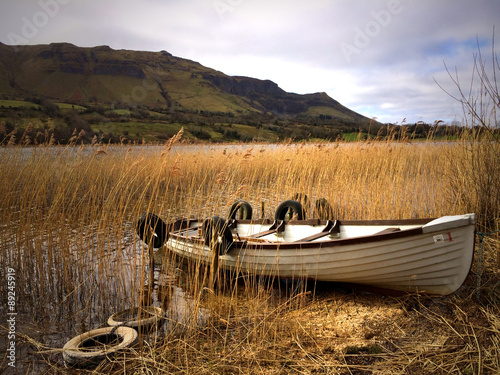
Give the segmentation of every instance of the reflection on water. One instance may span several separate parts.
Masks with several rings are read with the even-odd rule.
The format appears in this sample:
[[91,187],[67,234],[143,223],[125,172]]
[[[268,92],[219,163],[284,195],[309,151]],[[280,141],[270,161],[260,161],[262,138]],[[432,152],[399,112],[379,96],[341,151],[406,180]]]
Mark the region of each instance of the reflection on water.
[[[65,245],[68,250],[63,256],[69,257],[64,264],[72,266],[66,270],[68,280],[61,278],[56,262],[47,258],[50,253],[47,249],[49,245],[43,240],[39,245],[39,259],[33,259],[27,264],[32,265],[32,269],[25,268],[22,272],[29,274],[35,286],[32,291],[22,291],[23,298],[17,300],[16,332],[17,336],[16,347],[16,369],[7,369],[6,374],[29,373],[34,367],[41,373],[53,373],[52,363],[63,368],[62,356],[59,350],[67,341],[81,333],[106,326],[108,317],[119,311],[132,308],[142,304],[162,307],[165,312],[165,318],[155,340],[160,340],[171,333],[181,334],[187,329],[198,329],[204,326],[209,314],[207,309],[201,307],[197,294],[189,294],[189,279],[187,270],[182,269],[182,264],[171,263],[167,266],[155,268],[153,284],[148,281],[149,263],[146,246],[133,234],[130,227],[123,238],[117,240],[109,239],[104,245],[104,250],[82,245],[83,232],[73,244],[51,244],[53,252]],[[6,368],[6,349],[1,345],[0,350],[0,368]],[[19,254],[11,249],[1,249],[11,256],[23,256],[24,252],[22,248]],[[0,315],[6,317],[6,305],[2,302],[0,309]],[[48,285],[46,272],[57,277]],[[10,264],[20,264],[14,259],[9,259]],[[19,295],[24,285],[17,285]],[[64,283],[71,281],[66,288]],[[16,273],[21,276],[21,270]],[[39,355],[39,350],[45,353]]]
[[150,290],[149,286],[144,286],[145,296],[147,298],[140,301],[164,309],[165,315],[163,326],[165,333],[179,333],[188,328],[200,328],[204,326],[209,315],[208,309],[199,306],[199,300],[187,292],[189,288],[187,286],[190,281],[186,278],[187,269],[181,262],[175,270],[171,268],[166,272],[159,267],[155,267],[153,287]]
[[[16,157],[22,155],[28,158],[36,154],[48,153],[49,155],[60,156],[60,155],[87,156],[91,154],[105,154],[101,152],[118,154],[126,154],[148,156],[158,155],[164,153],[166,149],[166,145],[96,145],[94,146],[84,145],[82,146],[61,146],[45,147],[47,146],[35,147],[20,146],[10,147],[0,147],[0,156],[4,157],[9,155],[16,154]],[[257,145],[251,144],[226,144],[200,145],[178,144],[170,147],[170,152],[175,153],[181,153],[202,152],[209,153],[215,151],[229,150],[227,151],[237,150],[241,152],[249,150],[255,147],[259,147],[263,149],[274,149],[280,145],[274,144]],[[289,145],[286,147],[297,147],[294,145]]]
[[[98,228],[80,234],[73,244],[56,244],[59,248],[65,245],[69,251],[64,255],[72,258],[64,263],[73,266],[67,270],[70,280],[58,279],[51,285],[40,285],[40,291],[47,287],[55,293],[41,298],[32,295],[34,304],[29,304],[27,300],[20,302],[18,306],[24,310],[18,317],[17,333],[25,335],[23,340],[19,340],[17,346],[18,358],[25,358],[17,362],[16,373],[29,373],[35,367],[39,373],[55,373],[56,369],[62,369],[59,373],[66,374],[60,350],[68,340],[81,333],[106,326],[108,318],[117,312],[141,305],[150,305],[163,308],[165,312],[165,318],[159,330],[141,338],[151,342],[171,339],[171,335],[180,335],[205,328],[211,316],[207,303],[206,281],[206,270],[183,262],[167,256],[164,263],[153,268],[153,279],[150,280],[150,263],[147,248],[134,234],[134,223],[126,223],[122,238],[110,238],[103,244],[97,241],[93,247],[85,246],[93,241],[83,240],[86,235],[93,237],[97,236]],[[56,273],[56,266],[48,266],[51,262],[47,259],[42,262],[47,265],[50,272]],[[40,251],[47,253],[48,244],[41,243]],[[46,282],[45,275],[39,275],[41,283]],[[0,349],[0,356],[5,358],[5,350]],[[71,281],[66,289],[60,284]],[[33,263],[33,271],[37,266],[41,263]],[[38,347],[33,347],[33,342],[40,343]],[[6,363],[0,361],[0,368]],[[12,250],[7,253],[16,255]]]

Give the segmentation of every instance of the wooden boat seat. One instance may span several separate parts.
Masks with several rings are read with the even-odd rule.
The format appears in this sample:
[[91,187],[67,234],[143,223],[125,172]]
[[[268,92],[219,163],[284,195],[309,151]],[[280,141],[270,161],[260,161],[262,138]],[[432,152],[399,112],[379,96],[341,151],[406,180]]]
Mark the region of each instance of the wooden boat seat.
[[340,232],[340,225],[338,221],[336,220],[334,221],[328,220],[325,226],[322,231],[318,233],[301,239],[293,242],[310,242],[323,237],[329,235],[335,234]]
[[285,221],[280,220],[276,220],[268,230],[261,232],[248,236],[248,238],[252,238],[255,239],[263,237],[270,234],[276,233],[280,233],[284,232],[285,228]]
[[402,230],[401,229],[397,227],[393,227],[391,228],[387,228],[379,232],[372,234],[375,235],[380,235],[387,234],[395,232]]

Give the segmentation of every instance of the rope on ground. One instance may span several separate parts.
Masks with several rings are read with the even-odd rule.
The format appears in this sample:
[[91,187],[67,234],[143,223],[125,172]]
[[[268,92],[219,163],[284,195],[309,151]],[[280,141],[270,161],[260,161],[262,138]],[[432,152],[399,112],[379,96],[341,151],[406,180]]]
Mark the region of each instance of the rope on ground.
[[490,236],[496,233],[500,232],[500,229],[495,231],[485,233],[478,231],[477,230],[476,234],[479,238],[478,255],[478,260],[476,269],[477,279],[477,285],[476,283],[477,289],[477,298],[479,301],[480,297],[480,293],[481,279],[483,271],[484,253],[484,239],[486,236]]

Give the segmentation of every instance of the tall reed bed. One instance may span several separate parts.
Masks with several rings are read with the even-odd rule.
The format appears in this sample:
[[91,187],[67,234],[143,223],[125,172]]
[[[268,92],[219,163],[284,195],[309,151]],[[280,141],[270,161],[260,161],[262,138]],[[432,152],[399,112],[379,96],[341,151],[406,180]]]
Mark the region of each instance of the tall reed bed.
[[[144,298],[146,285],[152,285],[147,270],[149,263],[147,250],[135,233],[136,220],[144,212],[154,212],[167,222],[183,217],[226,216],[232,203],[242,197],[254,207],[254,217],[272,217],[279,203],[301,193],[309,217],[315,216],[315,200],[326,197],[338,219],[373,219],[426,217],[477,212],[482,230],[495,230],[500,207],[499,192],[490,186],[498,181],[498,144],[467,140],[455,143],[428,142],[424,143],[360,142],[349,144],[294,144],[239,146],[175,146],[176,139],[163,147],[129,148],[122,146],[7,148],[0,150],[0,243],[1,285],[5,285],[5,269],[15,268],[19,337],[42,352],[34,362],[41,367],[42,360],[63,372],[59,353],[49,350],[63,345],[70,337],[103,324],[111,313],[137,305]],[[218,295],[203,292],[202,270],[180,271],[175,259],[167,259],[156,280],[175,277],[175,285],[165,284],[171,309],[183,301],[183,317],[171,310],[169,331],[157,337],[145,337],[136,351],[101,365],[95,373],[184,373],[270,373],[315,371],[337,373],[385,369],[390,373],[407,373],[409,367],[421,370],[443,368],[452,371],[454,357],[465,358],[457,368],[463,372],[498,368],[499,342],[493,337],[498,334],[498,240],[493,236],[486,241],[485,260],[488,276],[483,278],[483,300],[474,299],[475,283],[442,302],[446,310],[431,300],[412,299],[394,300],[348,294],[325,287],[284,298],[276,289],[267,289],[248,278]],[[480,318],[471,321],[466,312],[482,308]],[[442,338],[437,344],[425,330]],[[457,323],[452,316],[457,314],[463,319]],[[2,287],[2,301],[8,299]]]

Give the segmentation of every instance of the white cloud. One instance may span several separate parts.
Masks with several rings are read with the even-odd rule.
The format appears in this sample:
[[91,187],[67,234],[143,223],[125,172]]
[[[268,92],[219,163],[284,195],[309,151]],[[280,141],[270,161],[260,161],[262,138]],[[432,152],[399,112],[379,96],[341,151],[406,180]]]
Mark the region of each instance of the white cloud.
[[59,4],[56,15],[48,17],[47,25],[37,28],[36,35],[25,38],[29,44],[65,41],[82,46],[109,45],[113,48],[160,51],[164,49],[178,56],[188,58],[231,75],[245,75],[274,81],[285,90],[298,93],[325,92],[341,103],[368,116],[377,116],[380,121],[422,120],[431,122],[444,116],[446,121],[462,114],[455,102],[439,88],[434,79],[449,90],[455,89],[445,71],[443,61],[452,69],[456,68],[465,81],[470,78],[477,37],[482,46],[489,46],[494,25],[500,13],[500,2],[496,0],[313,0],[306,2],[299,0],[276,1],[260,0],[146,0],[98,1],[71,0],[3,1],[0,17],[0,41],[10,44],[9,33],[22,36],[24,22],[44,10],[39,4]]

